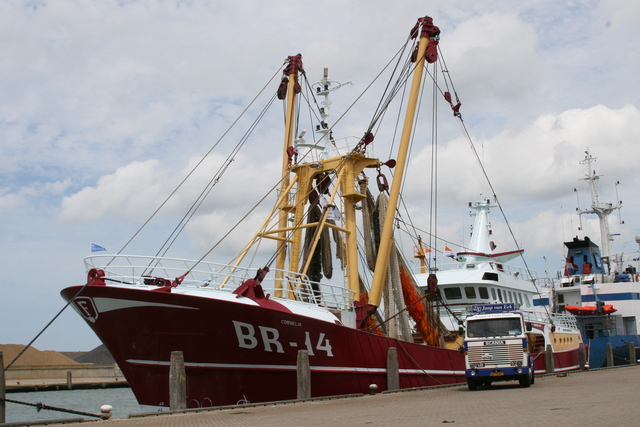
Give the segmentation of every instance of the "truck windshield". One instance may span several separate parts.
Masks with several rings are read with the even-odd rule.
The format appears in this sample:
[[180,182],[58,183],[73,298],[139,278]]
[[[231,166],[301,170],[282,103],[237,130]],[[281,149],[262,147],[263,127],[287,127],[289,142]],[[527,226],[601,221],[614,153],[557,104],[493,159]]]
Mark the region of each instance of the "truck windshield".
[[511,336],[520,335],[522,331],[520,318],[497,318],[495,319],[481,319],[468,321],[467,326],[467,336],[471,338],[484,337]]

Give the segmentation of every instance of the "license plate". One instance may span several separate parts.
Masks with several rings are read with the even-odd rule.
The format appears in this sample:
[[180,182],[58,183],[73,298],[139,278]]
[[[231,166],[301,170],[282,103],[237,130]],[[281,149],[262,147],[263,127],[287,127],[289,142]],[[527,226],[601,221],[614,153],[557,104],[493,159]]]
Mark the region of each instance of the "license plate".
[[490,373],[490,376],[502,376],[505,374],[502,372],[494,372]]

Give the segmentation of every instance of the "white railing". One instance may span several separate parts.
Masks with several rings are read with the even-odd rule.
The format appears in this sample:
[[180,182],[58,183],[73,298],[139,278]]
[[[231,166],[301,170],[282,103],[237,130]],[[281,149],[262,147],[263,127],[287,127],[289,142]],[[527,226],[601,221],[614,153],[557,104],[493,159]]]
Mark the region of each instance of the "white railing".
[[[443,261],[438,263],[435,269],[432,267],[430,272],[446,271],[453,270],[477,269],[483,271],[491,271],[500,272],[529,281],[533,280],[540,281],[537,272],[520,267],[510,265],[482,260],[483,261],[461,263],[456,261],[450,262]],[[417,265],[412,265],[411,269],[414,274],[418,274],[421,273],[420,269],[421,267]]]
[[545,323],[551,321],[555,325],[573,329],[578,329],[577,322],[575,316],[571,314],[567,313],[552,313],[548,316],[542,312],[524,312],[525,318],[528,321],[536,321]]
[[554,313],[550,315],[554,324],[567,327],[569,328],[578,329],[576,317],[574,315],[567,313]]
[[[117,255],[95,255],[85,258],[85,267],[87,272],[94,268],[105,271],[104,279],[108,285],[135,286],[154,285],[155,278],[173,280],[186,274],[179,288],[197,288],[201,290],[214,290],[231,292],[247,280],[255,277],[259,269],[253,268],[236,267],[229,265],[204,261],[198,262],[194,260],[162,257]],[[325,283],[317,283],[309,281],[308,277],[291,272],[271,269],[262,282],[263,290],[274,298],[276,293],[281,293],[288,299],[339,310],[348,310],[352,308],[355,296],[354,292],[341,286]],[[280,289],[275,289],[277,281],[281,284]]]

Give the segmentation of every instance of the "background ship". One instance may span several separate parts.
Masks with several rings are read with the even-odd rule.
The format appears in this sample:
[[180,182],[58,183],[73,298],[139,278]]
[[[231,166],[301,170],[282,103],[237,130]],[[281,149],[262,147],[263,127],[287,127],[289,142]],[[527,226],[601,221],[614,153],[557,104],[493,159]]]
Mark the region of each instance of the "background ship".
[[441,321],[449,331],[446,344],[451,348],[458,348],[462,343],[462,337],[458,331],[465,317],[470,314],[471,307],[478,304],[512,303],[517,305],[527,321],[532,324],[535,337],[534,367],[536,374],[546,373],[546,361],[544,353],[549,345],[553,354],[554,370],[560,372],[578,369],[581,338],[574,315],[570,313],[552,313],[546,297],[548,290],[548,282],[527,268],[519,267],[508,263],[523,255],[524,249],[501,252],[496,251],[496,246],[489,219],[490,208],[497,207],[488,200],[481,200],[470,204],[471,215],[475,217],[469,244],[462,253],[453,254],[446,245],[443,253],[454,259],[448,263],[433,264],[428,272],[425,251],[418,247],[417,255],[422,261],[422,272],[416,274],[416,280],[424,285],[423,290],[427,293],[429,276],[433,275],[437,278],[439,303],[434,305],[438,309]]
[[[623,206],[619,200],[616,204],[600,202],[596,184],[599,178],[592,166],[596,159],[587,150],[583,162],[587,168],[587,173],[583,179],[588,183],[591,197],[591,208],[587,210],[577,209],[580,215],[593,214],[598,217],[602,244],[597,244],[587,236],[583,238],[576,237],[564,243],[567,251],[563,276],[554,282],[552,301],[556,312],[570,312],[575,314],[584,340],[589,346],[589,363],[592,368],[607,366],[606,355],[607,345],[611,345],[616,365],[634,363],[629,357],[629,343],[640,346],[640,338],[638,334],[640,326],[640,293],[638,281],[638,257],[628,253],[611,253],[611,244],[613,238],[608,221],[608,216]],[[634,239],[640,246],[640,234]]]

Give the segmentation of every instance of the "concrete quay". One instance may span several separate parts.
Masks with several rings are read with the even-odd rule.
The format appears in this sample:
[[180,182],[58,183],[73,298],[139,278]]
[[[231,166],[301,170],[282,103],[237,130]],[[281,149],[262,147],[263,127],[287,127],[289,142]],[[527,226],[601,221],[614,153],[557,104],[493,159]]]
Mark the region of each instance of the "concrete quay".
[[77,378],[69,378],[65,379],[37,379],[7,380],[5,383],[5,389],[6,393],[30,392],[37,391],[47,391],[85,389],[112,388],[117,388],[128,387],[128,384],[124,377]]
[[[640,424],[640,407],[637,390],[640,383],[640,366],[628,366],[562,374],[551,374],[537,377],[534,385],[529,388],[521,388],[517,382],[494,383],[490,388],[481,387],[472,393],[466,386],[457,385],[440,388],[416,389],[368,395],[278,403],[271,403],[193,410],[158,414],[143,414],[105,421],[88,421],[94,427],[208,426],[387,426],[391,425],[416,426],[451,424],[458,426],[494,426],[524,424],[528,426],[581,426],[593,424],[623,426],[635,426]],[[64,425],[87,427],[87,422]]]

